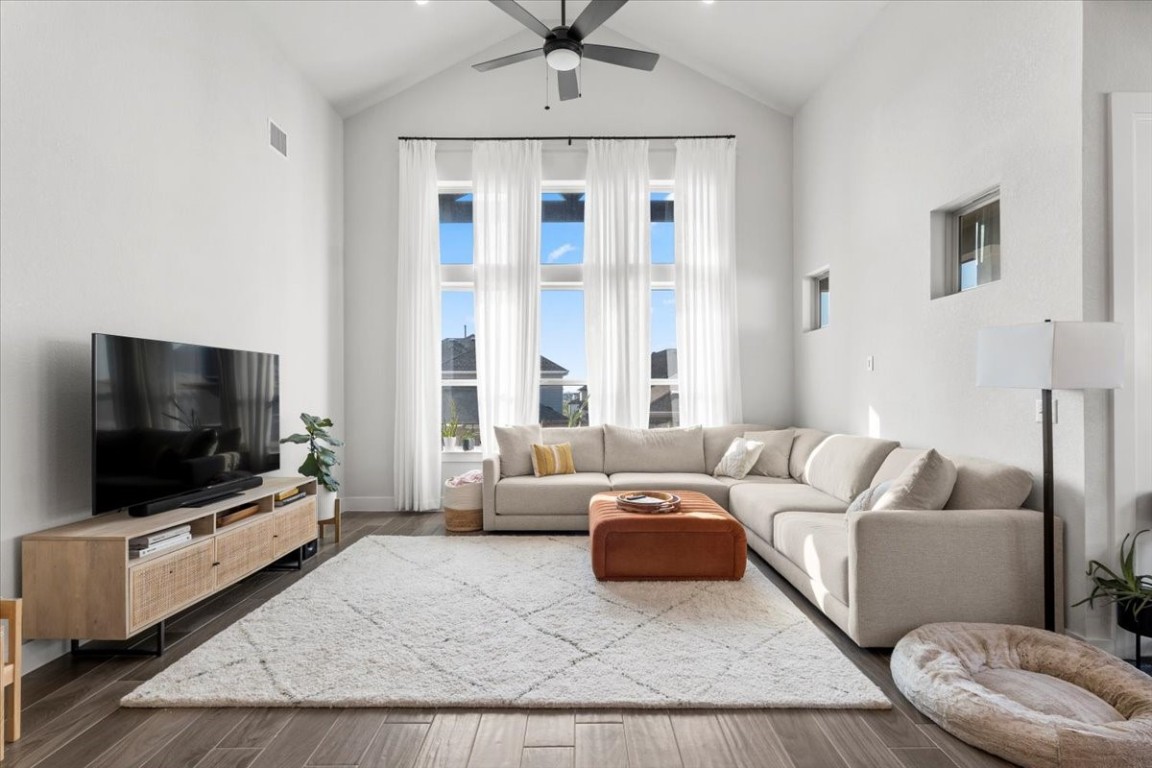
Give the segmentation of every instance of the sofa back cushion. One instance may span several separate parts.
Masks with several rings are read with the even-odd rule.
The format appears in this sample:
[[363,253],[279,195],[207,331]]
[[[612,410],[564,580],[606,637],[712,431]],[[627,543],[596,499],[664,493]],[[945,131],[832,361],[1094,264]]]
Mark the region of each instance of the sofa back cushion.
[[758,425],[741,424],[735,425],[703,427],[703,439],[705,460],[705,471],[710,474],[714,471],[734,439],[743,436],[746,431],[756,431],[770,428]]
[[795,429],[791,428],[776,430],[750,431],[745,433],[744,438],[763,442],[764,445],[757,462],[751,470],[752,474],[786,479],[790,478],[789,465],[792,446],[795,435]]
[[593,472],[602,473],[604,469],[604,432],[602,426],[591,426],[587,427],[563,428],[542,428],[543,444],[550,445],[569,443],[572,449],[576,472]]
[[791,477],[801,482],[805,482],[805,470],[807,462],[815,448],[827,438],[830,433],[810,428],[795,428],[795,434],[791,449],[789,461],[789,469]]
[[874,487],[884,482],[893,480],[906,470],[910,465],[926,453],[930,449],[918,448],[896,447],[885,459],[873,478],[870,485]]
[[953,459],[957,472],[954,488],[944,509],[1017,509],[1025,502],[1032,489],[1033,481],[1031,474],[1020,468],[980,458],[958,457]]
[[682,472],[707,473],[704,450],[703,431],[700,426],[684,428],[634,429],[604,425],[604,473],[609,474],[620,472]]
[[804,482],[845,502],[849,502],[869,487],[872,480],[887,456],[898,446],[898,442],[868,437],[838,434],[828,437],[813,450],[804,471]]
[[494,430],[500,456],[501,477],[510,477],[526,475],[533,475],[532,456],[532,445],[542,443],[541,427],[537,424],[506,427],[495,427]]

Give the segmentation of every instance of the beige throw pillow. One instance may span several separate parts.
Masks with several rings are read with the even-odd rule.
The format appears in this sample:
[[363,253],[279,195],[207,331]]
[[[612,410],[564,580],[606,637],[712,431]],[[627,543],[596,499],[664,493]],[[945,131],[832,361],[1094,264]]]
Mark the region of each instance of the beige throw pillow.
[[792,428],[778,430],[766,431],[751,431],[743,433],[746,439],[755,440],[764,443],[764,447],[757,462],[752,469],[750,473],[780,478],[790,478],[789,463],[795,432]]
[[725,476],[737,479],[743,479],[756,462],[764,446],[763,442],[738,437],[733,439],[728,449],[713,471],[715,477]]
[[932,448],[908,466],[898,477],[891,481],[891,486],[871,508],[875,510],[941,510],[952,493],[957,474],[955,465]]
[[541,429],[540,425],[523,425],[525,426],[498,427],[494,429],[500,456],[501,475],[505,477],[533,475],[532,454],[532,444],[543,444]]

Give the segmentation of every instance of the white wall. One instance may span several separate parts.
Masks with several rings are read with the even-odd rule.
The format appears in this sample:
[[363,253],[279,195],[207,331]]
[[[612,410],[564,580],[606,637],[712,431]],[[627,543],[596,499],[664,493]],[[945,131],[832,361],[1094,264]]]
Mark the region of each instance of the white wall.
[[[343,425],[341,312],[342,268],[342,121],[234,6],[211,3],[5,3],[0,4],[0,166],[0,344],[0,594],[19,595],[19,537],[26,533],[84,518],[90,514],[90,438],[89,337],[97,331],[277,352],[281,355],[282,424],[290,430],[301,410],[330,414]],[[26,658],[31,669],[64,649],[61,643],[30,644]],[[269,148],[269,118],[289,134],[288,159]],[[285,471],[295,468],[300,456],[285,456]]]
[[[1121,307],[1118,315],[1112,293],[1110,189],[1108,94],[1115,92],[1152,92],[1152,2],[1100,2],[1096,0],[1084,3],[1083,138],[1083,186],[1084,318],[1133,323],[1133,307]],[[1142,393],[1096,393],[1085,398],[1086,507],[1084,558],[1113,563],[1125,534],[1152,526],[1152,486],[1121,489],[1127,498],[1114,497],[1111,455],[1113,444],[1111,405],[1120,398],[1146,397],[1149,387],[1145,380]],[[1134,650],[1130,635],[1116,628],[1111,607],[1086,610],[1085,636],[1097,644],[1129,655]],[[1146,409],[1141,414],[1116,410],[1115,418],[1132,420],[1132,443],[1119,446],[1113,459],[1130,467],[1137,461],[1136,444],[1152,445],[1152,425]],[[1152,540],[1145,534],[1137,564],[1140,573],[1152,572]],[[1128,295],[1152,302],[1152,294],[1145,289]],[[1148,371],[1148,361],[1130,362],[1135,370]],[[1129,262],[1128,274],[1148,274]],[[1116,258],[1134,259],[1132,252],[1115,254]],[[1133,518],[1131,510],[1142,508]],[[1148,474],[1145,465],[1138,474]]]
[[[800,295],[799,276],[825,263],[832,271],[831,328],[805,333],[796,315],[796,409],[799,422],[827,429],[876,434],[953,453],[983,456],[1024,467],[1040,478],[1041,426],[1034,421],[1035,392],[975,387],[975,336],[980,326],[1082,318],[1084,259],[1101,259],[1101,253],[1082,254],[1081,119],[1082,11],[1079,3],[934,2],[889,4],[833,76],[797,115],[795,125],[795,295]],[[995,185],[1002,188],[1002,280],[963,294],[930,300],[930,211]],[[1067,525],[1067,574],[1084,572],[1085,420],[1081,393],[1060,392],[1055,439],[1056,509]],[[1081,579],[1068,578],[1073,601],[1083,592]],[[1070,616],[1070,629],[1083,632],[1083,614]],[[875,355],[875,372],[864,369],[867,355]]]
[[[397,137],[401,135],[478,136],[594,134],[598,135],[737,134],[738,147],[737,193],[740,344],[745,417],[749,420],[783,424],[791,421],[791,330],[783,319],[791,316],[791,119],[710,80],[664,56],[653,73],[642,73],[592,62],[584,67],[583,99],[560,104],[553,94],[551,110],[544,111],[544,74],[542,62],[520,64],[480,75],[464,62],[345,121],[346,361],[348,431],[347,504],[361,508],[384,509],[392,504],[392,442],[395,326]],[[545,152],[545,176],[550,179],[583,179],[584,148],[549,142]],[[468,145],[441,144],[441,178],[468,178]],[[525,32],[476,57],[478,61],[538,45],[539,39]],[[652,153],[653,176],[671,177],[673,157],[668,144]],[[632,44],[605,29],[598,32],[597,42],[620,45]]]

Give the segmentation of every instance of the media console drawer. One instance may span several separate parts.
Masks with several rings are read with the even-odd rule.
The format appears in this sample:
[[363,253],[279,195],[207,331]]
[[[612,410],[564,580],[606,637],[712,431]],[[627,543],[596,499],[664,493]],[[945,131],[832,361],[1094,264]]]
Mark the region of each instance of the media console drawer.
[[[222,501],[201,507],[181,508],[146,517],[131,517],[125,512],[103,514],[79,522],[25,536],[22,540],[24,634],[27,639],[125,640],[260,569],[317,537],[315,479],[299,478],[266,478],[263,485]],[[129,558],[129,540],[184,525],[191,527],[192,540],[167,552],[153,554],[140,559]],[[233,524],[217,529],[217,514],[256,504],[260,511]],[[284,507],[275,507],[274,496],[293,487],[304,491],[305,497]]]

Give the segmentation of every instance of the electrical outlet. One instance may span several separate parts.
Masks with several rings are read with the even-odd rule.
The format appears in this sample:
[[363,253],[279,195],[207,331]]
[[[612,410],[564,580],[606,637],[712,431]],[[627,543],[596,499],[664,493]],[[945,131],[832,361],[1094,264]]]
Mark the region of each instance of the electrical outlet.
[[874,371],[875,367],[874,362],[874,357],[870,355],[866,357],[866,371]]

